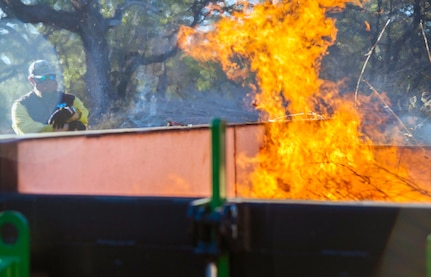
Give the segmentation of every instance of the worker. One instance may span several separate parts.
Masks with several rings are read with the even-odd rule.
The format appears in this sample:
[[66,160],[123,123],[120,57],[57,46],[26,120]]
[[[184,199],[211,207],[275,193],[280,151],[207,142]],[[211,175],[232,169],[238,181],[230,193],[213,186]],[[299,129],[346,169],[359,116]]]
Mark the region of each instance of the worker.
[[39,133],[46,132],[65,131],[86,130],[88,123],[88,116],[89,112],[80,99],[74,95],[58,91],[58,86],[55,70],[49,62],[45,60],[35,60],[29,67],[29,72],[28,79],[33,88],[30,92],[25,95],[14,102],[11,109],[12,127],[16,134]]

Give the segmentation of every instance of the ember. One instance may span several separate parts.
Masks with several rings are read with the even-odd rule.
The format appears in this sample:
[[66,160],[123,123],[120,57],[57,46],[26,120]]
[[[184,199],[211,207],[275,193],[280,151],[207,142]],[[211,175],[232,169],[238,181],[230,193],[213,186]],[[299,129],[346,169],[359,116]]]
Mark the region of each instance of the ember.
[[243,10],[225,17],[215,25],[211,31],[201,31],[184,27],[180,33],[180,46],[190,55],[199,60],[219,61],[230,78],[245,78],[250,75],[255,76],[257,85],[255,92],[256,107],[262,112],[262,121],[268,121],[265,144],[258,156],[249,160],[255,167],[249,178],[251,184],[243,184],[245,196],[265,198],[334,200],[367,200],[413,202],[431,200],[431,195],[424,184],[419,184],[410,179],[409,170],[399,163],[400,154],[396,147],[379,148],[378,156],[370,138],[364,134],[363,118],[353,100],[339,95],[337,86],[319,78],[320,63],[327,50],[335,41],[337,32],[334,20],[326,17],[327,12],[344,8],[347,1],[360,6],[361,1],[333,0],[308,0],[304,1],[268,1],[252,6],[243,1]]

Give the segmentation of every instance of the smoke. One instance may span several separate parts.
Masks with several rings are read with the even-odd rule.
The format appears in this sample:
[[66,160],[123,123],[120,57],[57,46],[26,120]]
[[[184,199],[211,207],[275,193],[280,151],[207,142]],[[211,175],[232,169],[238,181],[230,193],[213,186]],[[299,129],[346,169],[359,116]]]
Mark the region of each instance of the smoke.
[[251,105],[246,92],[243,88],[235,87],[230,88],[235,92],[229,93],[212,90],[203,92],[195,90],[191,90],[180,97],[171,98],[165,97],[146,91],[139,93],[133,108],[128,110],[132,111],[120,128],[150,127],[165,126],[184,126],[209,124],[215,118],[220,118],[224,119],[229,123],[237,123],[258,122],[258,113]]

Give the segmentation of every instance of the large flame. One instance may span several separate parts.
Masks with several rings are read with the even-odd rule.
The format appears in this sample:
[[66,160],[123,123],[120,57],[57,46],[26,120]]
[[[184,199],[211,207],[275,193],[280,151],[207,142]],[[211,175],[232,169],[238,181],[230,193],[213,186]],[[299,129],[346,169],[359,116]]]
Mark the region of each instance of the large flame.
[[337,86],[318,78],[321,60],[336,38],[335,20],[327,17],[328,11],[344,8],[348,2],[361,6],[361,1],[332,0],[303,0],[299,1],[269,1],[251,6],[244,0],[242,11],[226,16],[210,29],[201,30],[182,27],[180,34],[180,47],[188,54],[199,60],[219,61],[230,78],[254,78],[257,85],[255,92],[257,107],[263,112],[262,120],[272,122],[267,125],[265,145],[257,157],[255,169],[250,177],[251,189],[244,192],[245,196],[292,199],[419,201],[427,201],[431,199],[430,195],[424,187],[410,181],[408,170],[399,164],[399,153],[392,148],[381,148],[377,159],[376,149],[362,131],[361,122],[362,118],[354,101],[338,95]]

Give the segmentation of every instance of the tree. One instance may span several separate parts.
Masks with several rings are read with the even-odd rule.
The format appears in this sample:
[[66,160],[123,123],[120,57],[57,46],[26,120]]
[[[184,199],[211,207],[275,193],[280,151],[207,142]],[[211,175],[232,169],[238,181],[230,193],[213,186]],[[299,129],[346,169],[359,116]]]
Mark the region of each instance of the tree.
[[105,35],[110,26],[110,19],[106,19],[101,15],[98,1],[71,1],[72,8],[70,11],[64,10],[57,10],[45,4],[28,5],[20,1],[1,0],[0,7],[7,15],[13,15],[24,22],[31,23],[41,23],[58,28],[67,30],[71,32],[79,34],[82,40],[83,47],[86,53],[86,68],[85,81],[87,85],[89,100],[92,111],[92,121],[106,111],[108,107],[107,99],[104,94],[110,95],[114,94],[112,87],[109,83],[109,78],[110,66],[108,56],[108,49]]
[[[380,92],[384,91],[390,96],[395,110],[407,110],[410,98],[415,96],[419,98],[424,90],[429,90],[431,83],[431,62],[428,57],[429,53],[425,43],[430,35],[431,19],[429,13],[431,6],[430,1],[420,0],[406,0],[400,1],[384,0],[368,1],[363,7],[350,6],[342,12],[332,15],[337,18],[337,25],[339,29],[336,44],[330,48],[330,53],[325,59],[323,74],[329,79],[338,80],[344,78],[348,79],[345,91],[354,91],[358,81],[360,90],[364,93],[370,93],[368,85],[361,81],[367,81]],[[369,54],[368,64],[364,64]],[[360,80],[361,72],[363,70],[362,80]]]
[[[16,18],[26,23],[39,24],[58,30],[66,30],[76,34],[81,40],[85,55],[85,71],[84,80],[86,85],[87,97],[91,111],[90,123],[95,123],[105,113],[109,112],[110,102],[116,99],[125,97],[132,77],[139,66],[163,62],[176,54],[178,50],[176,46],[175,37],[178,26],[188,20],[192,26],[199,23],[205,18],[204,9],[211,1],[207,0],[196,0],[192,3],[176,3],[176,1],[164,1],[155,3],[146,1],[107,1],[85,0],[59,1],[32,1],[31,4],[26,4],[22,1],[10,0],[0,0],[0,9],[10,18]],[[145,23],[148,17],[148,13],[157,14],[165,14],[160,19],[164,26],[163,31],[170,43],[170,47],[161,52],[154,54],[139,48],[132,47],[120,49],[115,45],[121,45],[121,41],[108,42],[109,30],[130,28],[130,19],[135,10],[131,7],[147,11],[147,16],[137,18],[138,22]],[[142,34],[135,32],[135,39],[142,42]],[[184,14],[192,12],[191,20]],[[111,69],[111,63],[115,68]],[[175,14],[175,9],[179,14]]]
[[[139,76],[157,72],[157,83],[154,90],[160,96],[181,95],[181,89],[186,90],[192,87],[202,90],[229,82],[215,64],[200,64],[189,59],[184,59],[176,44],[176,37],[179,25],[196,26],[208,26],[223,16],[229,16],[242,6],[232,1],[198,0],[182,1],[167,0],[161,1],[102,0],[40,0],[26,1],[0,0],[0,8],[4,13],[1,22],[9,37],[15,32],[14,47],[2,50],[4,56],[10,55],[9,50],[19,49],[30,52],[33,45],[15,29],[2,23],[15,19],[30,23],[52,43],[64,69],[66,87],[70,86],[77,90],[85,90],[85,97],[91,111],[91,122],[94,126],[105,114],[120,110],[118,102],[127,107],[127,101],[132,101],[139,89]],[[362,69],[364,70],[363,80],[367,80],[380,91],[386,91],[396,102],[401,98],[417,96],[430,85],[431,68],[423,38],[430,34],[430,0],[371,0],[360,7],[349,5],[345,10],[329,15],[337,18],[338,34],[337,40],[323,61],[321,74],[323,78],[336,81],[346,79],[344,93],[354,91]],[[25,71],[24,61],[17,55],[15,64],[8,66],[8,72],[0,73],[0,81],[10,78],[14,73]],[[390,22],[379,41],[378,36],[390,18]],[[363,68],[369,50],[372,50],[370,60]],[[361,81],[361,93],[366,92],[367,86]],[[79,81],[81,74],[83,82]]]

